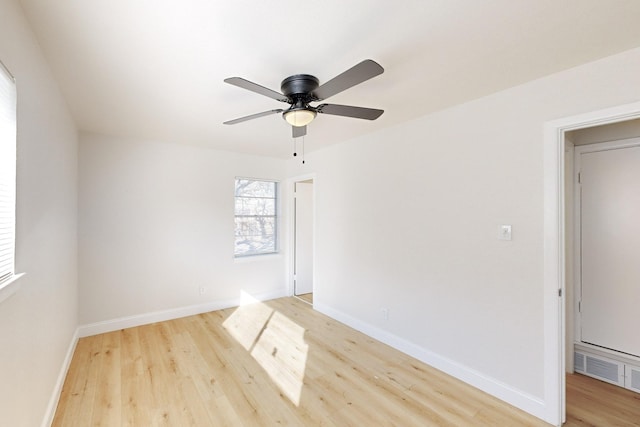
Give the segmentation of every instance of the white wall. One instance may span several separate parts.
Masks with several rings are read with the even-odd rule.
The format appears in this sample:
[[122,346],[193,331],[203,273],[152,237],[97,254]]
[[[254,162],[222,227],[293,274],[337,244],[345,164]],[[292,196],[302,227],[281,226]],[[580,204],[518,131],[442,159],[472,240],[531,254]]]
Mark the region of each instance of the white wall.
[[[161,311],[169,311],[191,306],[229,302],[238,299],[242,290],[254,295],[282,295],[286,293],[286,254],[258,256],[234,261],[234,178],[238,176],[273,179],[284,178],[285,160],[254,157],[191,146],[82,134],[80,138],[79,241],[80,324],[86,325]],[[200,295],[199,287],[205,287],[206,292]],[[283,233],[280,242],[287,242]]]
[[0,304],[0,426],[39,426],[46,414],[77,325],[77,247],[76,243],[77,203],[77,134],[69,113],[19,5],[16,1],[2,0],[0,4],[0,58],[16,77],[18,100],[17,115],[18,123],[17,159],[17,206],[16,267],[18,272],[27,273],[19,280],[17,293]]
[[[403,348],[409,349],[455,374],[542,417],[553,418],[544,399],[543,266],[543,129],[546,121],[640,100],[640,50],[634,50],[554,75],[308,155],[305,168],[294,160],[289,163],[289,176],[315,172],[316,210],[315,306]],[[513,241],[498,241],[498,230],[501,223],[513,225]],[[389,321],[384,320],[380,308],[389,308]]]

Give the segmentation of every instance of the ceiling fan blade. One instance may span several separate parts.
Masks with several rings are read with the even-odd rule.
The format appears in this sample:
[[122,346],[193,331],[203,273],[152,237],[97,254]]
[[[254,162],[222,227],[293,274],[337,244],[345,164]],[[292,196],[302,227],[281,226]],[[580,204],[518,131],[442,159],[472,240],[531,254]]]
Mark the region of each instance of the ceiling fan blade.
[[303,126],[299,127],[296,126],[292,126],[292,132],[293,138],[296,138],[301,137],[306,135],[307,131],[307,126]]
[[351,106],[332,104],[321,104],[315,109],[319,113],[342,116],[370,120],[374,120],[381,116],[384,112],[384,110],[375,109]]
[[374,77],[384,72],[384,70],[379,64],[372,60],[365,60],[318,87],[313,93],[317,101],[323,100]]
[[288,98],[284,95],[280,93],[257,84],[247,80],[239,77],[233,77],[223,80],[227,83],[245,89],[249,90],[254,92],[271,98],[283,102],[288,103]]
[[258,113],[243,117],[232,120],[227,121],[222,124],[225,124],[230,125],[250,120],[269,115],[283,112],[285,110],[279,109],[275,109],[273,110],[266,111],[264,112]]

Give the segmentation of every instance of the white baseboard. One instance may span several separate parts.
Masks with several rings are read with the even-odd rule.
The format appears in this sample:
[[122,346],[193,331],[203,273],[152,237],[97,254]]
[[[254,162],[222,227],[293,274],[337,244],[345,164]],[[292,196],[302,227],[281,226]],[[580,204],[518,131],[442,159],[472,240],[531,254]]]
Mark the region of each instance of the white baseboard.
[[[80,338],[148,324],[180,318],[228,308],[240,306],[246,301],[246,297],[240,296],[241,297],[231,299],[211,301],[207,303],[159,311],[113,319],[80,326],[78,332]],[[260,294],[250,295],[249,298],[253,300],[264,301],[287,296],[287,289],[283,288],[278,290]]]
[[314,309],[369,336],[419,360],[439,370],[479,389],[524,411],[544,420],[548,412],[544,400],[524,392],[461,364],[419,346],[411,342],[323,304],[314,301]]
[[53,421],[63,387],[75,350],[79,337],[77,328],[73,335],[60,371],[51,397],[45,413],[45,416],[42,422],[42,427],[50,427]]

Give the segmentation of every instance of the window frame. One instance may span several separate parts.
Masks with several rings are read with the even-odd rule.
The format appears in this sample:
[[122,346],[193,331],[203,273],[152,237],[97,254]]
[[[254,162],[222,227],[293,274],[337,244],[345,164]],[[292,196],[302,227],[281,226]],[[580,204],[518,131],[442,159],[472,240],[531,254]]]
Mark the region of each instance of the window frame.
[[[236,176],[234,180],[234,258],[237,259],[247,258],[256,256],[273,255],[279,254],[280,246],[279,232],[280,228],[279,224],[280,220],[280,198],[281,189],[280,181],[272,179],[258,178],[240,176]],[[237,218],[241,218],[260,217],[264,217],[273,218],[273,237],[274,239],[273,250],[263,251],[250,251],[242,253],[238,253],[237,239],[238,235]],[[269,183],[274,184],[274,198],[273,196],[274,211],[273,215],[256,215],[238,214],[236,202],[238,198],[249,198],[251,197],[237,195],[237,186],[239,180],[247,181]],[[265,198],[258,196],[254,198]]]

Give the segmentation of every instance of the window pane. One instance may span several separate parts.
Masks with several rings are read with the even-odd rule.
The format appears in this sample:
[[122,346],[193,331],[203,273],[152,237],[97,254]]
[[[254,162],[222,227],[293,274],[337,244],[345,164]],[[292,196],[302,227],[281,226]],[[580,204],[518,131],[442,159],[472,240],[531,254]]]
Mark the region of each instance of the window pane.
[[275,235],[275,225],[276,221],[275,217],[236,217],[235,221],[236,227],[235,235],[240,236],[244,235],[249,236],[254,236]]
[[235,196],[262,197],[276,198],[276,183],[269,181],[260,181],[244,179],[236,179],[236,187]]
[[15,206],[16,174],[16,89],[14,80],[0,62],[0,282],[12,277],[14,273],[15,233]]
[[236,237],[235,250],[235,255],[248,255],[266,253],[272,253],[276,252],[275,235],[269,236],[244,236]]
[[236,179],[235,188],[235,255],[237,256],[273,253],[277,252],[277,183],[270,181],[260,181],[248,179]]
[[242,197],[237,197],[235,200],[235,215],[266,215],[275,216],[275,199],[252,198]]

